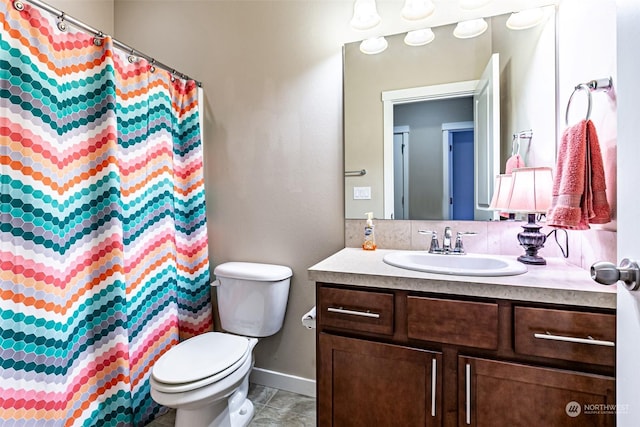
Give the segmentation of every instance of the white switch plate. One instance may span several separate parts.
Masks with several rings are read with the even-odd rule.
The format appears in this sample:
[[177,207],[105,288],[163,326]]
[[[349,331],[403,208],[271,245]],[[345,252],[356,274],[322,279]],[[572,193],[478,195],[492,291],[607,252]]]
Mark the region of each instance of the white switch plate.
[[353,190],[353,199],[356,200],[370,200],[371,198],[371,187],[354,187]]

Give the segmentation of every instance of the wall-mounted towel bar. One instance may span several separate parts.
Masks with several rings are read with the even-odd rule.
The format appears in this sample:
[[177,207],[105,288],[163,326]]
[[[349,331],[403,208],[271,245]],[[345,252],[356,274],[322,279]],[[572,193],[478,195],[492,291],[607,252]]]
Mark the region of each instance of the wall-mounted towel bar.
[[532,129],[528,130],[524,130],[513,134],[512,143],[512,151],[511,155],[513,156],[520,153],[521,140],[525,139],[529,141],[529,145],[533,135]]
[[361,176],[366,175],[367,172],[366,169],[360,169],[362,170],[346,171],[345,172],[345,176]]
[[527,139],[531,139],[533,135],[533,133],[532,129],[528,129],[530,130],[524,130],[513,134],[513,138]]
[[591,92],[598,91],[609,91],[613,86],[613,82],[611,77],[607,77],[609,78],[604,78],[590,81],[585,83],[581,83],[576,86],[569,99],[567,105],[565,117],[565,123],[568,127],[569,121],[569,111],[571,104],[573,98],[576,93],[580,91],[584,91],[587,93],[588,101],[587,111],[585,120],[589,120],[591,114],[592,104],[592,97]]

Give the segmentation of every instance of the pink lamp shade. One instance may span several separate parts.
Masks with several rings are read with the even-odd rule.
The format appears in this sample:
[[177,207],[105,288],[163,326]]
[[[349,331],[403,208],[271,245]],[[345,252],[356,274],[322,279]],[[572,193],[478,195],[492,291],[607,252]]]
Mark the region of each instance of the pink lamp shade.
[[494,186],[494,191],[492,199],[490,205],[490,209],[495,210],[499,210],[503,211],[507,208],[511,192],[512,180],[512,174],[502,174],[496,176],[496,180]]
[[546,213],[551,204],[553,180],[552,175],[552,169],[549,167],[527,167],[513,170],[511,190],[508,203],[504,211],[510,212],[537,213]]

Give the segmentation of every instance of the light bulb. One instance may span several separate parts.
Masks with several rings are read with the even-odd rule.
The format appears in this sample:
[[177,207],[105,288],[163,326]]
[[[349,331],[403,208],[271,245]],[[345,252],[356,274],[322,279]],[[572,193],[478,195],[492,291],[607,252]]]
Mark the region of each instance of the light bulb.
[[539,24],[543,20],[544,16],[544,11],[540,8],[533,8],[514,13],[511,14],[506,23],[507,28],[514,30],[522,30],[534,27]]
[[488,27],[487,22],[482,18],[477,19],[459,22],[456,26],[453,33],[455,37],[463,39],[476,37],[480,35],[485,32]]
[[401,16],[405,19],[411,21],[421,20],[426,18],[432,15],[435,10],[435,6],[431,0],[406,0],[401,12]]
[[350,22],[351,27],[357,30],[367,30],[375,27],[382,21],[377,11],[375,0],[355,0],[354,5],[354,12],[352,20]]
[[412,46],[420,46],[425,45],[429,43],[434,40],[435,36],[431,28],[409,31],[406,35],[404,39],[405,44]]
[[377,54],[382,52],[388,47],[388,43],[384,37],[377,37],[368,39],[362,41],[360,45],[360,51],[366,54]]

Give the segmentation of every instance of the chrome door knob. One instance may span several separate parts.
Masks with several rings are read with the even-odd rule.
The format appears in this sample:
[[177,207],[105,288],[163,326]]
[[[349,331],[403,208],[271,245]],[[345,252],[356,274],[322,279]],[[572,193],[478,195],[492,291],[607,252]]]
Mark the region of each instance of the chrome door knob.
[[635,261],[627,259],[623,259],[621,262],[619,267],[617,267],[612,263],[603,261],[594,263],[591,267],[591,278],[598,283],[605,285],[611,285],[617,283],[618,281],[622,281],[628,289],[634,291],[640,288],[640,269]]

